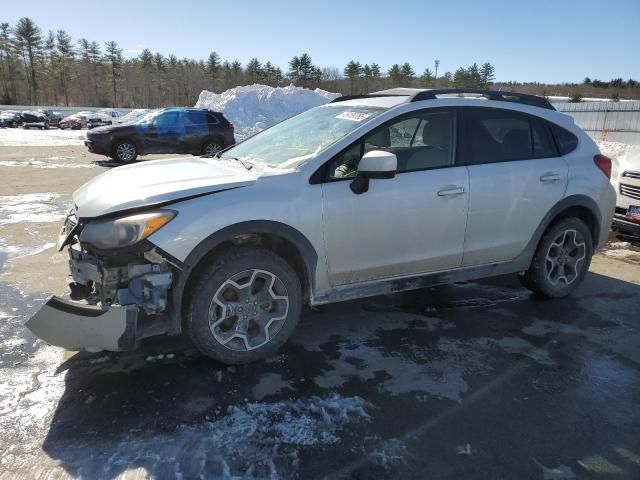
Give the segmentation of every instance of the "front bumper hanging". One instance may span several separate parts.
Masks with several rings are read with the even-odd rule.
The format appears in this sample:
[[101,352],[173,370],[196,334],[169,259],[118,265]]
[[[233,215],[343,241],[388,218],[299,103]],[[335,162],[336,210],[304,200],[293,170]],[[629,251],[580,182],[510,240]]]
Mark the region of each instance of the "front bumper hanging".
[[38,337],[50,344],[72,350],[102,351],[100,350],[117,351],[132,350],[136,348],[136,336],[138,316],[138,309],[135,305],[119,306],[112,306],[107,311],[98,307],[81,305],[53,296],[25,325]]

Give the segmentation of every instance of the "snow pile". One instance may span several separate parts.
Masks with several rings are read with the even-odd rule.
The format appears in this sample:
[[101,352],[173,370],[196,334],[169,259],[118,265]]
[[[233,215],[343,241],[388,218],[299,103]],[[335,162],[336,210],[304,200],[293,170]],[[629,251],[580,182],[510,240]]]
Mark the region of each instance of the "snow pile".
[[291,85],[287,87],[276,87],[254,84],[255,85],[236,87],[219,94],[208,91],[202,91],[195,107],[200,108],[206,108],[223,113],[235,125],[235,133],[237,140],[242,140],[259,132],[275,124],[309,109],[326,103],[341,95],[319,89],[311,90]]

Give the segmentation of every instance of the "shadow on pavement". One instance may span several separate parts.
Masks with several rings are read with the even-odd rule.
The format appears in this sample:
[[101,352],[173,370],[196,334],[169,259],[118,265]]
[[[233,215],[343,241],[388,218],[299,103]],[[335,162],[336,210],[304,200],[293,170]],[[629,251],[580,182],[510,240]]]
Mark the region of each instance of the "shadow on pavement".
[[610,478],[611,471],[627,478],[640,478],[639,346],[640,286],[592,273],[573,298],[542,302],[521,288],[513,277],[427,289],[400,295],[339,304],[306,312],[293,338],[275,359],[240,367],[227,367],[199,356],[178,340],[158,339],[144,343],[142,351],[128,354],[76,354],[57,369],[65,373],[66,390],[56,409],[43,449],[73,476],[110,478],[139,469],[156,478],[293,478],[543,478]]

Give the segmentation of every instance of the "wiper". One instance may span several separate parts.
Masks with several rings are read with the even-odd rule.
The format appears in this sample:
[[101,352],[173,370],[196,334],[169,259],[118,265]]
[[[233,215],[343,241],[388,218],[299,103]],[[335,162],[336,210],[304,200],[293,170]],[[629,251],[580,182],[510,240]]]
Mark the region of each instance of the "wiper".
[[237,157],[229,156],[224,156],[218,155],[215,157],[222,159],[222,158],[234,160],[242,164],[247,170],[251,170],[252,169],[254,165],[243,160]]

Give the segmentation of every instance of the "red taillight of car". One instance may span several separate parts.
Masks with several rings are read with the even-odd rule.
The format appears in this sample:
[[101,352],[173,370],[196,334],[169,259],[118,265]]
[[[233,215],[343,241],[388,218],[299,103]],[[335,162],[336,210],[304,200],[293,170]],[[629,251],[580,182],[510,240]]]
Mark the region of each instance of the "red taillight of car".
[[611,177],[612,163],[610,158],[602,154],[594,155],[594,162],[597,167],[609,178]]
[[229,129],[233,129],[234,127],[234,126],[230,121],[227,126]]

